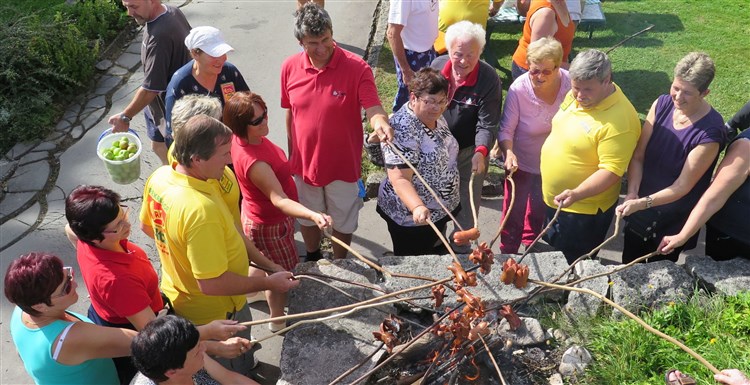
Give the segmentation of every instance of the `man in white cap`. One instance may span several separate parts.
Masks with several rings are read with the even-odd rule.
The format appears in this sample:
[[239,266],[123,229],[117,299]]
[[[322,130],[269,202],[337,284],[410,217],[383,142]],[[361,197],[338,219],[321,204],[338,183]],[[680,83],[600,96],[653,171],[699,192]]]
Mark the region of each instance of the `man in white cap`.
[[227,53],[234,50],[230,45],[226,43],[221,32],[216,28],[209,26],[201,26],[192,29],[184,41],[185,47],[189,50],[192,60],[175,72],[166,90],[166,136],[167,148],[173,142],[171,124],[171,112],[175,102],[185,95],[192,94],[200,94],[218,98],[223,106],[232,96],[236,92],[250,90],[239,70],[232,64],[227,61]]
[[145,75],[143,82],[126,108],[121,112],[111,116],[108,121],[115,132],[128,131],[131,119],[143,109],[146,120],[147,133],[152,142],[152,148],[163,163],[167,164],[167,148],[164,142],[165,123],[164,118],[164,93],[173,73],[191,59],[189,53],[183,42],[191,28],[183,13],[176,7],[164,5],[160,0],[122,0],[123,5],[127,8],[128,15],[134,18],[139,25],[145,26],[141,51],[141,58]]

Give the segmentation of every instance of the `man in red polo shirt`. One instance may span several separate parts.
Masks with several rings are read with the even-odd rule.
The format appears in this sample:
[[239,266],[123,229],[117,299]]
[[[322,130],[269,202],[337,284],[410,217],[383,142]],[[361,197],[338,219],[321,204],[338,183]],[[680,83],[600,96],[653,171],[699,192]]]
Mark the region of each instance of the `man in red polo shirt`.
[[[295,35],[304,51],[285,59],[281,72],[281,106],[287,110],[286,122],[288,135],[290,164],[298,190],[300,203],[313,210],[329,213],[333,220],[333,235],[349,244],[358,222],[358,213],[362,206],[357,183],[361,175],[361,155],[363,143],[361,110],[364,109],[371,126],[381,140],[391,140],[393,132],[378,96],[371,68],[360,57],[337,46],[332,36],[332,22],[327,12],[314,3],[307,3],[296,14]],[[321,232],[315,223],[299,219],[309,261],[320,259]],[[334,258],[346,258],[347,250],[334,242]]]

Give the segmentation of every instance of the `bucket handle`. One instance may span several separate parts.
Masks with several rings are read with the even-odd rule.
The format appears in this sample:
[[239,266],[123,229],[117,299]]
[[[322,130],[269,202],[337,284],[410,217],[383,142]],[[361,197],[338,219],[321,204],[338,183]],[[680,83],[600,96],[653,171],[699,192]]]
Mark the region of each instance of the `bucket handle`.
[[[113,132],[113,128],[110,127],[110,128],[103,131],[99,137],[97,141],[98,142],[105,136]],[[133,134],[140,139],[140,138],[136,131],[135,132],[132,128],[128,128],[128,131]]]

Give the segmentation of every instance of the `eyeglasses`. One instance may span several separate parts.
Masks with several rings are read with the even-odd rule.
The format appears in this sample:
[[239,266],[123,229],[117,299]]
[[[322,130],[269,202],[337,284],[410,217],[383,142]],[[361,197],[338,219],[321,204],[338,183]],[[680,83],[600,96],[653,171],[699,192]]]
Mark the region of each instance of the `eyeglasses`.
[[266,119],[268,111],[266,106],[263,109],[263,113],[256,119],[252,120],[249,124],[253,126],[257,126],[259,125]]
[[431,106],[441,108],[445,107],[448,103],[448,99],[444,98],[445,99],[437,100],[418,97],[418,99],[428,106]]
[[108,233],[115,234],[119,233],[123,230],[125,226],[129,225],[129,215],[130,207],[121,205],[120,207],[123,213],[123,219],[118,222],[114,230],[105,230],[101,232],[104,233]]
[[552,74],[554,70],[558,68],[556,65],[553,69],[546,69],[542,70],[538,69],[531,69],[528,71],[530,75],[535,76],[542,74],[546,76],[548,76]]
[[72,288],[73,274],[73,268],[69,266],[65,266],[67,267],[63,267],[63,271],[65,274],[64,282],[62,288],[61,293],[50,297],[51,299],[54,298],[62,297],[67,295],[71,293]]

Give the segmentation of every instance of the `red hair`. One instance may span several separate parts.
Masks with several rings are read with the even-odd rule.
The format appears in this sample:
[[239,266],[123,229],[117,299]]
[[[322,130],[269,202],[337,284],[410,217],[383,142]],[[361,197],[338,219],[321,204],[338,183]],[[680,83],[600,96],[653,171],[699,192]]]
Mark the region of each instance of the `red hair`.
[[4,284],[5,295],[7,299],[28,314],[34,316],[42,315],[31,306],[41,303],[51,306],[51,295],[65,278],[63,271],[63,264],[60,258],[51,254],[30,252],[11,262],[5,275]]

